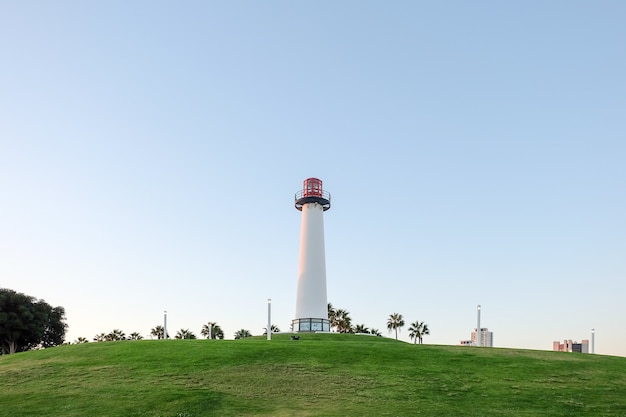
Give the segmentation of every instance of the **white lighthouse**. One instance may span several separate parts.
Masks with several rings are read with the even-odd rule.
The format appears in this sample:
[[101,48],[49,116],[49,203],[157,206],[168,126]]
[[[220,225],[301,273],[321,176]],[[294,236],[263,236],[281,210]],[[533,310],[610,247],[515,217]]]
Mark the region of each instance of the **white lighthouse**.
[[330,194],[322,189],[322,180],[315,178],[309,178],[304,181],[303,189],[295,193],[295,207],[302,212],[302,216],[298,276],[296,308],[296,317],[293,321],[293,331],[300,332],[330,331],[330,323],[328,319],[325,258],[323,212],[330,208]]

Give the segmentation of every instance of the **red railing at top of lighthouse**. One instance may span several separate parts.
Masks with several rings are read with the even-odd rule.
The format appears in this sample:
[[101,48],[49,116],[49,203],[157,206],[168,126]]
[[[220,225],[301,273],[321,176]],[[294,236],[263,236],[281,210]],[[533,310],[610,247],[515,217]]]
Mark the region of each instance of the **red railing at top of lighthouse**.
[[297,210],[301,210],[303,204],[316,202],[322,205],[325,211],[330,208],[330,194],[322,189],[322,180],[315,178],[309,178],[303,181],[303,189],[297,192],[295,196]]

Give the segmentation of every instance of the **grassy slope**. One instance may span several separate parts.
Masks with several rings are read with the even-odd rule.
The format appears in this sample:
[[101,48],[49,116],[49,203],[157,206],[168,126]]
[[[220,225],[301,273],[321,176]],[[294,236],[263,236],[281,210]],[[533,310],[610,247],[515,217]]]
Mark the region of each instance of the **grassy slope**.
[[181,417],[254,415],[259,416],[481,416],[626,416],[626,358],[551,352],[421,345],[416,346],[384,338],[347,335],[304,335],[300,341],[290,341],[288,335],[275,335],[271,342],[258,338],[235,341],[188,340],[90,343],[0,357],[0,416],[144,416]]

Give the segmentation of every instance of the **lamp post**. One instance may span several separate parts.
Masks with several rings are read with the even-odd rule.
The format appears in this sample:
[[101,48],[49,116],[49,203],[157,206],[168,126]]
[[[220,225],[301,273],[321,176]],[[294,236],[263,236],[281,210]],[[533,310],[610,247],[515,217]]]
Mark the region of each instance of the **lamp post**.
[[163,335],[163,336],[164,341],[167,337],[167,312],[165,309],[164,314],[164,318]]
[[477,346],[480,347],[481,345],[481,334],[480,321],[481,305],[478,305],[477,308],[477,323],[476,340]]
[[592,334],[591,343],[591,353],[594,354],[595,354],[595,329],[591,329]]
[[271,298],[268,298],[268,313],[267,332],[267,339],[268,341],[271,340],[272,329],[271,328]]

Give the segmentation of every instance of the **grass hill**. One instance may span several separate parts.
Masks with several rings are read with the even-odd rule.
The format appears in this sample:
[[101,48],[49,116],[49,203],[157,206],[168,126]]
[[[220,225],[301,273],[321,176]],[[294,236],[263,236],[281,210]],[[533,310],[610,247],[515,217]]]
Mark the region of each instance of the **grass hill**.
[[289,335],[274,335],[272,342],[258,337],[232,341],[208,340],[127,341],[67,345],[45,350],[0,356],[0,416],[125,416],[172,417],[227,416],[609,416],[626,416],[626,358],[557,352],[423,345],[413,345],[386,338],[335,334],[303,334],[300,341],[291,341]]

